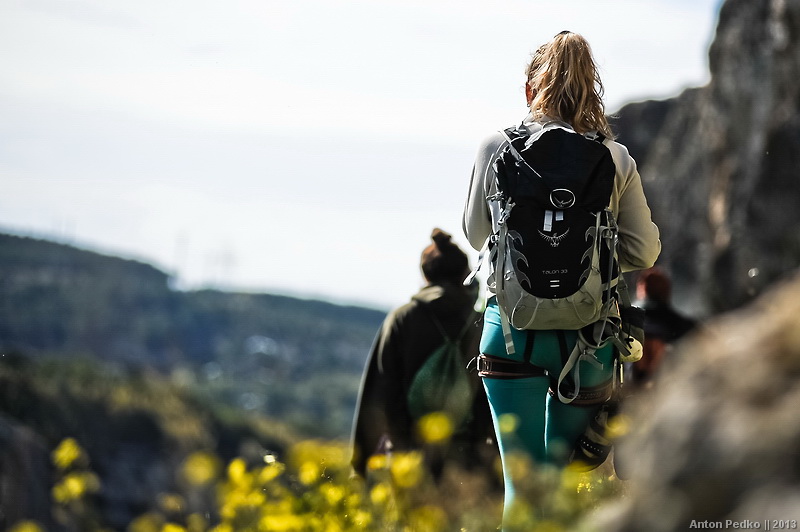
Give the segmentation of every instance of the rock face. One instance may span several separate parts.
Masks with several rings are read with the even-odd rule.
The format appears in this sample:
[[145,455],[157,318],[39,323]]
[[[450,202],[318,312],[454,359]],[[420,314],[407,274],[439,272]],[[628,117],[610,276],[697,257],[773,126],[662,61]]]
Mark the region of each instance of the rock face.
[[720,10],[717,32],[709,53],[711,82],[705,87],[688,90],[674,100],[634,103],[619,110],[616,125],[620,142],[627,145],[638,162],[654,217],[662,232],[663,252],[659,261],[674,277],[676,303],[698,317],[736,308],[753,299],[762,290],[797,267],[800,258],[800,82],[800,0],[727,0]]
[[746,529],[798,526],[800,502],[800,422],[800,273],[795,273],[800,255],[800,0],[727,0],[721,8],[716,36],[709,53],[711,80],[708,86],[692,89],[671,100],[631,104],[620,110],[616,129],[638,163],[655,219],[662,231],[663,251],[659,263],[674,276],[676,302],[697,316],[721,315],[709,319],[699,331],[676,346],[651,392],[628,401],[633,431],[617,445],[620,461],[630,479],[628,495],[618,506],[604,509],[592,521],[597,530],[612,532],[667,532],[697,528]]
[[701,526],[704,522],[716,523],[753,521],[765,529],[765,520],[793,520],[800,527],[800,418],[796,413],[800,398],[800,275],[771,289],[745,308],[711,321],[701,331],[683,341],[660,376],[652,393],[629,403],[634,430],[618,445],[618,452],[630,475],[628,494],[619,507],[605,510],[596,529],[608,532],[681,531],[697,528],[756,528],[752,526]]
[[49,519],[51,503],[50,496],[51,479],[50,457],[43,438],[28,428],[13,422],[0,414],[0,529],[6,530],[16,523],[31,516],[37,516],[41,525],[53,530],[54,523]]

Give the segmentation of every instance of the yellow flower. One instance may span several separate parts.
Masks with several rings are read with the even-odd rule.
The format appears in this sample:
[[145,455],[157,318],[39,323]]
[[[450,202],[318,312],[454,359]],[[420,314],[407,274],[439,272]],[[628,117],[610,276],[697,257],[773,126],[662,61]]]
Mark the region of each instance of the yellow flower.
[[241,491],[238,490],[229,492],[225,496],[225,498],[220,505],[219,510],[219,514],[225,519],[232,519],[236,517],[236,513],[240,506],[244,506],[247,495]]
[[354,492],[356,493],[351,493],[346,497],[345,501],[345,505],[349,508],[357,508],[361,506],[362,502],[362,495],[358,492]]
[[320,459],[321,463],[325,468],[334,469],[348,468],[350,464],[350,452],[349,448],[346,444],[334,443],[325,444],[321,449],[321,454]]
[[321,471],[318,464],[307,460],[306,462],[302,463],[298,472],[298,477],[301,483],[308,486],[316,482],[321,477]]
[[128,526],[127,531],[130,532],[160,532],[163,521],[163,517],[155,513],[145,513],[133,520]]
[[342,501],[346,494],[344,488],[330,483],[326,483],[320,486],[319,490],[329,505],[334,506],[341,501]]
[[367,462],[367,469],[371,471],[375,471],[380,470],[387,469],[388,465],[388,459],[387,455],[383,454],[377,454],[370,456]]
[[631,428],[631,421],[630,417],[624,414],[619,414],[609,419],[607,424],[608,430],[608,438],[612,440],[628,434]]
[[87,494],[97,492],[100,487],[99,478],[92,473],[88,472],[69,473],[58,483],[52,489],[52,493],[53,497],[57,502],[64,503],[80,499]]
[[69,468],[78,460],[84,456],[83,450],[74,438],[65,438],[52,453],[51,458],[54,465],[59,469],[63,471]]
[[185,501],[179,494],[173,494],[163,493],[158,496],[158,503],[162,510],[169,513],[180,513],[185,506]]
[[188,515],[186,520],[187,528],[187,532],[204,532],[208,527],[208,522],[206,518],[202,515],[197,513],[193,513]]
[[444,412],[434,412],[424,416],[418,421],[417,428],[420,435],[425,442],[430,443],[440,443],[449,439],[453,433],[453,424],[450,418]]
[[382,482],[375,485],[370,491],[370,499],[372,503],[376,505],[380,505],[384,504],[389,501],[392,494],[391,488],[387,483]]
[[447,524],[447,517],[444,511],[437,506],[427,505],[415,509],[410,513],[409,520],[412,529],[416,532],[438,532],[444,530]]
[[527,453],[516,451],[508,454],[506,458],[507,464],[510,474],[513,479],[520,480],[529,479],[533,474],[533,463],[531,457]]
[[318,441],[310,440],[301,442],[293,446],[290,452],[290,462],[294,467],[298,467],[304,463],[309,462],[313,462],[318,463],[321,469],[330,469],[334,470],[338,469],[349,468],[349,463],[350,451],[348,445],[341,443],[322,443]]
[[393,480],[400,488],[410,488],[417,485],[421,481],[423,474],[423,469],[422,467],[423,459],[422,453],[416,452],[397,453],[394,457],[391,463],[390,468]]
[[289,514],[284,514],[280,515],[267,515],[262,518],[258,527],[268,532],[286,532],[303,530],[305,524],[304,520],[301,516]]
[[262,491],[251,491],[247,496],[245,500],[248,506],[260,506],[266,502],[266,497]]
[[277,462],[273,462],[268,465],[262,468],[258,475],[258,480],[261,485],[267,484],[279,476],[284,472],[285,468],[284,464]]
[[519,418],[514,414],[507,413],[499,416],[498,420],[498,424],[500,431],[505,434],[516,432],[519,426]]
[[234,519],[240,507],[246,506],[247,502],[247,492],[236,490],[228,493],[220,507],[220,515],[226,519]]
[[313,522],[313,530],[320,530],[324,532],[342,532],[342,526],[337,518],[336,514],[328,514],[324,522]]
[[191,484],[195,486],[200,486],[205,485],[217,479],[219,475],[221,467],[220,461],[214,454],[207,452],[199,451],[193,453],[186,458],[182,465],[181,472],[184,478]]
[[362,510],[357,510],[353,518],[353,522],[357,527],[361,528],[365,528],[369,526],[372,522],[373,517],[369,512]]
[[27,520],[25,521],[20,521],[10,528],[9,532],[45,532],[44,529],[35,521]]
[[165,523],[161,529],[161,532],[186,532],[186,529],[183,527],[174,523]]
[[505,526],[507,522],[510,529],[515,530],[532,530],[532,524],[535,520],[535,514],[533,509],[528,502],[518,497],[513,502],[510,508],[506,510],[503,521]]
[[247,471],[246,462],[241,458],[236,458],[230,462],[227,471],[229,480],[234,483],[239,483],[243,481]]
[[561,487],[567,491],[571,491],[575,489],[579,492],[588,485],[591,484],[591,475],[586,473],[575,467],[568,467],[563,470],[561,477]]

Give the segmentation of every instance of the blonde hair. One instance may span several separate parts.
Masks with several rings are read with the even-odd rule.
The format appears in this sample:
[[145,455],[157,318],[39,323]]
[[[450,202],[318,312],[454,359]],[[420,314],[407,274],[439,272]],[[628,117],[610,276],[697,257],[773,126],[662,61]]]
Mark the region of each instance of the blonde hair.
[[606,116],[602,97],[604,89],[588,43],[581,35],[570,32],[561,32],[534,53],[526,70],[527,82],[532,94],[530,109],[535,120],[547,116],[560,119],[570,124],[580,134],[597,130],[608,138],[614,138]]

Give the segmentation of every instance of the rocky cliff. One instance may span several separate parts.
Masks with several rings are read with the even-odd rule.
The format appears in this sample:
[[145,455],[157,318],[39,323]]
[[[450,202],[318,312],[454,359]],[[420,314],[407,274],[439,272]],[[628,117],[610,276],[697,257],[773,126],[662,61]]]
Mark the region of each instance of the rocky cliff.
[[706,86],[688,90],[672,100],[631,104],[620,109],[616,123],[620,143],[626,144],[637,160],[654,217],[662,232],[663,252],[658,262],[674,276],[676,303],[699,317],[738,307],[752,299],[766,287],[795,269],[800,257],[800,83],[800,0],[727,0],[721,9],[715,37],[709,51],[710,83]]
[[703,328],[680,342],[672,353],[650,392],[627,400],[631,432],[617,444],[615,462],[624,464],[629,482],[626,496],[591,518],[593,529],[608,532],[678,532],[695,528],[744,529],[796,528],[800,514],[800,420],[797,415],[800,390],[800,274],[790,280],[778,283],[745,307],[710,320]]

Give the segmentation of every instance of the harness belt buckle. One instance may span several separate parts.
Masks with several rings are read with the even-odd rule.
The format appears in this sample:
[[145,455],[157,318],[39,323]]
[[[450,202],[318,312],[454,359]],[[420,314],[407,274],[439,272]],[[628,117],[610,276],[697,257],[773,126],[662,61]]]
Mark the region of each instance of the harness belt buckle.
[[477,370],[479,376],[483,376],[491,371],[491,363],[485,355],[482,354],[477,357]]

